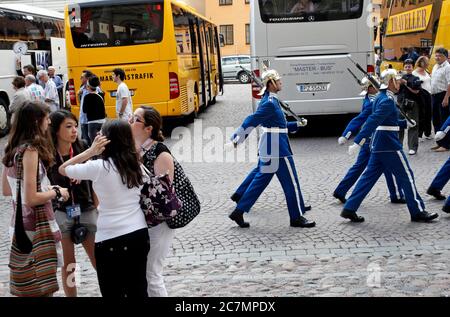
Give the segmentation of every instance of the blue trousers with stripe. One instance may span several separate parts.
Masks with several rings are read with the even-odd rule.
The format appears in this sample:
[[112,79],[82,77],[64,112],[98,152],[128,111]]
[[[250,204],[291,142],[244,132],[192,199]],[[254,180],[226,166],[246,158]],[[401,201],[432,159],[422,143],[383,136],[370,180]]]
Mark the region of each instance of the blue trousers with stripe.
[[344,206],[344,209],[356,212],[364,199],[373,187],[383,172],[388,171],[392,173],[396,178],[404,193],[408,209],[412,217],[413,216],[420,212],[425,210],[425,206],[420,196],[417,191],[413,173],[410,167],[404,152],[402,150],[395,152],[385,152],[371,153],[371,155],[366,169],[357,183],[354,190]]
[[[284,157],[282,158],[273,158],[269,160],[259,159],[257,168],[253,169],[236,191],[235,193],[239,195],[241,198],[238,203],[236,209],[243,212],[249,212],[250,210],[264,190],[269,184],[275,174],[280,182],[285,195],[291,221],[292,220],[296,220],[303,214],[305,206],[301,192],[296,170],[294,162],[292,157]],[[277,167],[276,169],[267,168],[269,165]]]
[[[366,168],[368,164],[370,156],[370,149],[369,144],[365,144],[361,149],[355,163],[349,170],[342,181],[339,184],[335,190],[336,194],[341,197],[345,197],[347,193],[350,189],[357,181]],[[388,171],[384,171],[386,181],[391,200],[404,198],[403,192],[399,186],[394,181],[392,174]]]
[[[440,192],[445,186],[450,178],[450,157],[444,164],[439,171],[433,180],[430,186],[431,188],[438,189]],[[450,195],[449,197],[446,201],[445,205],[450,207]]]

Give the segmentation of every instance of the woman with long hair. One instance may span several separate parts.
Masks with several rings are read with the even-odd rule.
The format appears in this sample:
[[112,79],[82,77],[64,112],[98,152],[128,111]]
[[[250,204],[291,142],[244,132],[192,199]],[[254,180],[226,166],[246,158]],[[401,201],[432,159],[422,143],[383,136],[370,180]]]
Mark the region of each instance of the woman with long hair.
[[[168,172],[170,180],[174,182],[174,186],[176,190],[179,180],[181,179],[175,177],[175,173],[176,169],[181,167],[174,159],[168,149],[162,142],[164,139],[161,129],[162,121],[160,114],[154,108],[143,106],[135,110],[129,121],[132,129],[135,145],[143,159],[144,166],[154,175],[160,175]],[[149,297],[168,297],[163,278],[163,269],[164,261],[168,253],[173,241],[175,230],[169,228],[165,221],[149,229],[150,242],[151,246],[147,262],[147,271],[148,291]]]
[[431,135],[432,123],[431,124],[432,116],[431,93],[431,77],[427,69],[429,65],[429,60],[427,56],[422,56],[417,59],[415,65],[415,69],[412,74],[420,78],[422,82],[421,87],[419,94],[420,99],[419,108],[419,139],[424,135],[426,139],[432,139]]
[[[60,110],[50,114],[51,124],[50,129],[53,143],[55,148],[55,164],[48,170],[49,178],[52,183],[69,189],[70,197],[66,203],[54,205],[56,219],[60,228],[62,235],[62,243],[64,263],[61,271],[64,291],[67,297],[77,297],[77,290],[75,282],[70,276],[75,276],[76,263],[74,243],[71,236],[75,223],[79,223],[87,228],[87,234],[85,239],[82,244],[86,252],[93,267],[96,268],[94,253],[94,242],[96,230],[96,225],[98,213],[96,209],[92,182],[88,181],[77,182],[70,179],[59,174],[58,169],[64,162],[84,151],[88,146],[78,138],[78,120],[72,113],[66,110]],[[79,207],[80,215],[74,215],[70,212],[72,207]]]
[[[61,235],[57,224],[55,220],[51,201],[54,199],[67,200],[69,196],[68,190],[59,186],[50,186],[47,176],[46,171],[54,162],[53,148],[48,129],[50,121],[49,116],[50,110],[48,106],[39,102],[28,102],[18,109],[14,118],[11,131],[8,142],[5,148],[5,155],[3,159],[4,168],[2,175],[3,195],[12,197],[15,211],[17,205],[16,188],[18,167],[17,163],[17,155],[19,151],[23,151],[23,172],[22,170],[23,180],[21,189],[22,205],[22,213],[24,228],[28,237],[32,242],[35,231],[35,213],[33,208],[37,206],[44,206],[49,224],[54,235],[57,252],[61,249],[60,245]],[[11,238],[13,237],[15,221],[15,212],[13,213],[10,229]],[[39,190],[38,186],[37,177],[41,185]],[[58,257],[62,256],[59,251]]]
[[[102,128],[101,134],[97,136],[89,149],[63,163],[58,169],[61,174],[72,179],[92,181],[94,190],[98,198],[99,203],[98,208],[97,232],[95,238],[95,257],[97,268],[97,274],[101,293],[105,297],[147,297],[147,284],[146,275],[147,255],[150,247],[146,220],[140,206],[140,192],[143,185],[143,173],[137,152],[132,141],[132,132],[128,123],[121,120],[113,120],[105,123]],[[95,156],[99,156],[98,160],[89,160]]]

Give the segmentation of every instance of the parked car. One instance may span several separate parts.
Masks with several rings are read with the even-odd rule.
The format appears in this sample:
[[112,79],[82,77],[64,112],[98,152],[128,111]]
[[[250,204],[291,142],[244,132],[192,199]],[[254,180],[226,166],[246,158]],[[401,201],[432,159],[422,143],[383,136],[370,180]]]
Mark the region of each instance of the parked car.
[[246,84],[251,82],[250,76],[243,70],[242,70],[241,66],[250,71],[251,67],[250,56],[246,55],[235,55],[233,56],[226,56],[222,57],[222,70],[224,79],[238,79],[241,83]]

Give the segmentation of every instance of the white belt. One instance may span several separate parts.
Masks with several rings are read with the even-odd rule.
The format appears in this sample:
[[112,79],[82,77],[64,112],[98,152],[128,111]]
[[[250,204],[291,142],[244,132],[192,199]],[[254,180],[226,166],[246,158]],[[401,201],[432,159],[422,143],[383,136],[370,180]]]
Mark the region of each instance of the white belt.
[[381,131],[397,131],[397,133],[400,129],[399,126],[378,126],[376,129],[376,130]]
[[262,127],[263,134],[264,133],[288,133],[288,129],[286,128],[268,128]]

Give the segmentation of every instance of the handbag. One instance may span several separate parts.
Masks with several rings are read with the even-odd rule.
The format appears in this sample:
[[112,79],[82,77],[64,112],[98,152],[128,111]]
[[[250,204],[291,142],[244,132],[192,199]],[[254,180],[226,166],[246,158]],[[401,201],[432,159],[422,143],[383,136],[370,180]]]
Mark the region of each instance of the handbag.
[[[15,226],[9,261],[10,275],[10,294],[21,297],[38,297],[50,295],[59,290],[57,279],[57,255],[55,239],[47,218],[45,205],[33,207],[35,214],[35,230],[32,242],[26,234],[23,222],[22,211],[21,188],[21,182],[23,171],[23,163],[22,163],[25,146],[19,149],[17,157],[17,186]],[[39,165],[38,163],[37,184],[37,190],[41,191],[41,186],[39,178]]]
[[144,178],[144,185],[141,191],[140,198],[140,202],[141,208],[144,213],[148,227],[152,227],[157,225],[174,217],[182,206],[182,203],[177,196],[174,188],[168,174],[157,176],[155,176],[143,166],[142,167],[145,173]]
[[[190,181],[184,172],[183,168],[175,158],[173,158],[174,164],[174,178],[173,185],[176,194],[182,203],[182,206],[174,217],[166,220],[168,227],[172,229],[182,228],[192,221],[200,212],[200,202]],[[158,143],[155,143],[144,155],[144,161],[147,161],[147,166],[152,167],[157,157],[156,148]],[[165,152],[171,153],[166,148]]]

